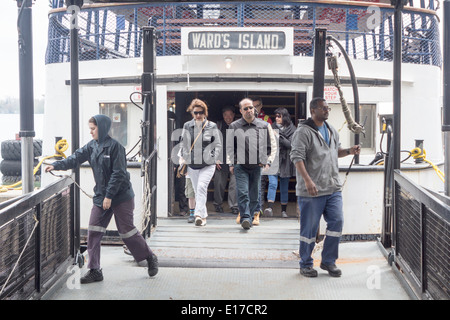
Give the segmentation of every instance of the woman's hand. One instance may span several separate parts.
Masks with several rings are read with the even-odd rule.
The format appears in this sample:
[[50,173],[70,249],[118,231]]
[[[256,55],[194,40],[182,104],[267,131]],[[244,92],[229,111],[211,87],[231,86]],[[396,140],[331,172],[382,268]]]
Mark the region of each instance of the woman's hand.
[[108,210],[111,206],[111,199],[105,197],[103,203],[103,208],[104,210]]

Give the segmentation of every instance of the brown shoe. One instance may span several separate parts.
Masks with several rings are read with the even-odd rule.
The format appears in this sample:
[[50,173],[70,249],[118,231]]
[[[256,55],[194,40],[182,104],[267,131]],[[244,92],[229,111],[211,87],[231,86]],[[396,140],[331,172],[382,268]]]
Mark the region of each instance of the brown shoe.
[[252,225],[257,226],[260,224],[259,215],[260,217],[260,212],[256,212],[255,211],[253,220]]

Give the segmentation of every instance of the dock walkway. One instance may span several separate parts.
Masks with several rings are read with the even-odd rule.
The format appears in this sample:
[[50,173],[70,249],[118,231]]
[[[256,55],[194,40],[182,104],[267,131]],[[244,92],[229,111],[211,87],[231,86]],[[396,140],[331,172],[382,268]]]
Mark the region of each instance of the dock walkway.
[[[102,264],[104,281],[80,286],[74,285],[72,280],[78,273],[71,273],[67,280],[58,284],[43,298],[51,300],[88,300],[92,299],[149,300],[249,300],[253,301],[270,300],[323,300],[357,299],[368,300],[410,300],[409,296],[387,262],[376,242],[349,242],[340,244],[340,257],[337,263],[343,274],[340,278],[333,278],[318,267],[320,260],[320,249],[314,253],[319,274],[317,278],[306,278],[299,274],[298,258],[294,252],[298,250],[299,225],[296,219],[262,219],[262,224],[245,231],[231,218],[211,218],[205,227],[196,227],[179,218],[158,219],[156,230],[148,241],[151,248],[159,256],[160,268],[156,277],[149,278],[144,264],[140,265],[130,256],[125,254],[121,246],[102,246]],[[85,265],[81,273],[87,272]]]

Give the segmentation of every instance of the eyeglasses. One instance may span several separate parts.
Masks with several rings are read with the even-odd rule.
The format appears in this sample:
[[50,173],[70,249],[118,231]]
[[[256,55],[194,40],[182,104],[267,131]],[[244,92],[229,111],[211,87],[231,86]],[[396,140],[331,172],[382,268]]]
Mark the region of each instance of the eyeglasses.
[[331,111],[331,108],[326,106],[322,106],[324,107],[318,107],[316,108],[325,112],[326,111]]
[[193,111],[194,115],[203,115],[204,113],[204,111]]
[[251,110],[255,107],[251,106],[248,106],[250,107],[244,107],[243,109],[244,111],[248,111],[250,109]]

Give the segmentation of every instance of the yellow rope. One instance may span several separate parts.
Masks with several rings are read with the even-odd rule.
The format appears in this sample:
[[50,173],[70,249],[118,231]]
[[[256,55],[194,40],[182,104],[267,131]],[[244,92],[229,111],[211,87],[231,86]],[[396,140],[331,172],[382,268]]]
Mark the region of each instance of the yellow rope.
[[[419,148],[417,147],[411,150],[411,154],[414,159],[421,159],[431,165],[436,172],[438,176],[442,181],[443,182],[445,182],[445,174],[434,164],[430,161],[426,159],[426,152],[424,149],[422,150]],[[422,153],[423,150],[423,154]]]
[[[51,158],[60,157],[66,158],[66,156],[64,153],[68,148],[69,146],[66,140],[67,139],[60,139],[55,145],[55,154],[50,156],[47,156],[41,159],[41,160],[34,169],[33,172],[33,176],[37,173],[40,167],[44,161]],[[20,190],[23,188],[20,186],[21,187],[17,187],[22,184],[22,180],[17,182],[11,185],[4,185],[0,186],[0,192],[6,192],[9,190]]]
[[[433,169],[434,169],[438,176],[442,181],[443,182],[445,182],[445,175],[437,166],[427,159],[426,158],[426,152],[424,149],[422,155],[422,151],[420,148],[416,147],[410,151],[411,155],[414,159],[421,159],[431,165]],[[380,161],[377,165],[384,165],[384,161]]]

